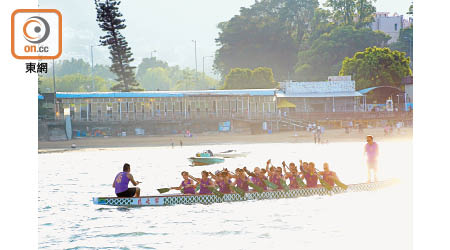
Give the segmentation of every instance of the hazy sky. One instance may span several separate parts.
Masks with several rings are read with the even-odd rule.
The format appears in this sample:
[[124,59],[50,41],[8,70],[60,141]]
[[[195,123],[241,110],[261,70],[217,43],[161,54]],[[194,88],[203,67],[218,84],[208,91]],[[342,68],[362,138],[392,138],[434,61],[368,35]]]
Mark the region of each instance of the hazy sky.
[[[197,40],[197,60],[198,70],[202,72],[202,61],[204,56],[212,56],[217,48],[215,42],[218,35],[217,23],[225,21],[238,14],[241,7],[248,7],[253,4],[255,0],[121,0],[120,10],[126,20],[127,28],[122,31],[132,49],[136,66],[145,57],[150,57],[151,51],[156,50],[153,55],[168,62],[170,66],[179,65],[183,67],[195,68],[194,45],[193,40]],[[99,36],[103,34],[96,22],[96,13],[94,0],[39,0],[39,8],[54,8],[59,10],[63,17],[63,53],[61,59],[65,59],[73,57],[80,58],[90,61],[90,51],[89,46],[98,44]],[[375,5],[378,11],[406,14],[411,1],[407,0],[378,0]],[[94,47],[94,63],[110,64],[108,49],[100,47]],[[205,72],[211,75],[213,58],[209,57],[205,60]],[[321,4],[327,0],[319,0]]]

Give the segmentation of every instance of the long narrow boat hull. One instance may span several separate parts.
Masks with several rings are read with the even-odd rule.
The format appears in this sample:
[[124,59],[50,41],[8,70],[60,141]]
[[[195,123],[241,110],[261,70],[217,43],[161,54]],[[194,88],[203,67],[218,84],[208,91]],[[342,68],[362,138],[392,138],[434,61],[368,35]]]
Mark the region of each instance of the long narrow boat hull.
[[206,204],[241,201],[252,200],[275,199],[288,198],[305,197],[319,195],[331,195],[349,192],[372,191],[390,186],[398,182],[398,180],[390,180],[368,183],[352,184],[348,186],[347,191],[341,188],[336,186],[329,190],[323,187],[313,188],[306,188],[294,189],[286,191],[281,190],[271,191],[266,191],[261,193],[255,192],[249,192],[242,196],[236,193],[226,194],[221,198],[213,194],[201,195],[176,195],[154,196],[145,196],[138,198],[97,197],[93,197],[93,203],[97,205],[124,206],[164,206],[182,204]]
[[193,165],[198,166],[215,164],[222,163],[224,162],[224,158],[220,157],[192,157],[188,159],[192,162]]

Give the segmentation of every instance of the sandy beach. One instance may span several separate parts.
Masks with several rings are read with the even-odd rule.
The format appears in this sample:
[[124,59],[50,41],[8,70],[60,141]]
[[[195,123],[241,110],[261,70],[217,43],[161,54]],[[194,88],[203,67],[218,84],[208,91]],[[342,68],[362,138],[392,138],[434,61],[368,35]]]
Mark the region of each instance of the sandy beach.
[[[290,131],[271,134],[260,134],[256,135],[232,133],[217,133],[195,134],[191,137],[185,137],[181,135],[147,136],[108,137],[101,137],[77,138],[70,141],[39,141],[38,146],[38,153],[62,152],[73,150],[100,148],[133,147],[144,147],[171,146],[173,141],[175,147],[179,147],[182,140],[183,146],[195,145],[222,144],[231,144],[235,143],[239,144],[248,143],[309,143],[314,142],[313,136],[310,132],[304,131]],[[364,133],[360,133],[356,130],[352,130],[349,134],[346,134],[344,129],[326,130],[322,137],[322,142],[335,143],[333,142],[356,141],[365,141],[365,136],[369,134],[374,136],[375,141],[400,140],[411,140],[413,135],[413,128],[402,128],[401,132],[394,131],[392,134],[385,136],[383,128],[373,128],[369,129],[364,129]],[[72,144],[76,144],[76,148],[71,148]]]

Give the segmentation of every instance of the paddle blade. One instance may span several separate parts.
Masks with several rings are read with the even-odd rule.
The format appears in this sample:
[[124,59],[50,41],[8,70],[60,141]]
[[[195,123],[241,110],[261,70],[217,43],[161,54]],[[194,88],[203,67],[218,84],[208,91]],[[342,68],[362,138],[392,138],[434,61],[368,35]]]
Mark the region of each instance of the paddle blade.
[[344,190],[345,190],[349,187],[348,186],[340,181],[341,180],[336,179],[335,181],[336,185],[340,187]]
[[327,190],[331,190],[333,188],[321,178],[319,176],[319,180],[322,186],[324,186]]
[[275,184],[267,180],[263,180],[263,181],[269,188],[274,189],[278,189],[278,185]]
[[165,193],[170,191],[172,189],[168,188],[161,188],[156,190],[160,193]]
[[232,189],[242,197],[246,196],[245,195],[245,192],[241,189],[239,187],[231,186]]
[[280,181],[281,185],[284,190],[285,191],[289,191],[289,188],[286,183],[284,179],[280,179]]
[[208,187],[209,190],[216,195],[221,198],[225,195],[224,194],[218,191],[214,188],[210,187]]
[[263,192],[263,188],[262,188],[259,186],[258,186],[251,182],[247,182],[249,183],[247,184],[259,193],[262,193]]
[[300,188],[301,187],[303,188],[306,187],[306,185],[300,177],[296,177],[296,180]]

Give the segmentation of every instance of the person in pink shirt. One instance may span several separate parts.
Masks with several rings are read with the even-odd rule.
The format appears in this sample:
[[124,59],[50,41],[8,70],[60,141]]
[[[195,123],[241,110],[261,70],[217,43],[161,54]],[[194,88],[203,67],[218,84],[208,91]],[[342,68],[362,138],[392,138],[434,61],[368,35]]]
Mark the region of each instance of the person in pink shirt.
[[373,172],[374,178],[375,183],[377,180],[378,161],[379,149],[378,144],[373,140],[373,136],[369,135],[367,137],[367,142],[365,145],[364,149],[364,153],[367,157],[368,175],[368,182],[371,182],[371,172]]

